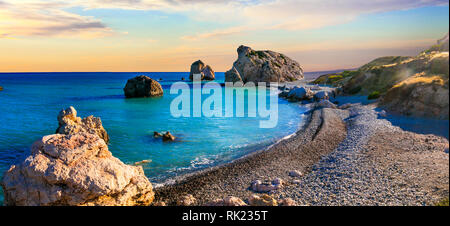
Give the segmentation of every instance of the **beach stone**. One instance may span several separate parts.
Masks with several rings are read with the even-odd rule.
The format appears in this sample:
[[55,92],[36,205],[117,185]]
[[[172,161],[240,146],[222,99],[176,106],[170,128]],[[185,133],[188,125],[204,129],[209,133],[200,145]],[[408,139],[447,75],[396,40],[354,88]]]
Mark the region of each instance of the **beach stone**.
[[110,138],[108,134],[102,125],[101,119],[97,117],[89,116],[85,118],[81,119],[80,117],[77,117],[77,112],[74,107],[70,106],[69,108],[60,111],[57,117],[58,123],[59,124],[56,133],[61,134],[75,134],[81,132],[85,132],[98,135],[102,139],[108,144]]
[[265,194],[261,196],[257,195],[251,195],[249,198],[249,204],[252,206],[276,206],[278,205],[277,200],[272,197],[272,196]]
[[297,185],[301,183],[301,180],[293,180],[293,182],[291,183],[297,184]]
[[125,87],[124,88],[124,93],[127,98],[140,97],[149,97],[162,96],[163,94],[163,90],[161,84],[147,76],[141,75],[134,78],[128,80]]
[[314,99],[317,101],[324,100],[328,100],[329,98],[328,92],[326,91],[318,91],[320,92],[316,92],[314,95]]
[[226,72],[225,73],[225,82],[242,82],[242,79],[239,73],[235,67],[232,67],[231,69]]
[[163,141],[174,141],[176,139],[175,136],[173,136],[168,130],[162,137]]
[[278,201],[280,207],[281,206],[296,206],[296,202],[293,199],[289,198],[284,198],[286,199],[282,199]]
[[259,82],[291,82],[291,81],[303,79],[303,70],[299,63],[280,53],[268,50],[260,51],[256,51],[247,46],[240,45],[237,50],[238,58],[233,64],[232,69],[225,74],[225,81],[233,82],[240,81],[245,83],[250,82],[258,83]]
[[194,195],[189,194],[187,195],[182,196],[178,201],[177,199],[177,205],[180,206],[191,206],[195,204],[196,203],[196,199],[192,196]]
[[22,162],[13,166],[5,173],[1,184],[5,195],[4,205],[35,206],[70,205],[70,206],[87,205],[129,206],[134,205],[150,205],[154,198],[154,193],[152,189],[152,185],[144,174],[142,167],[126,165],[118,159],[112,156],[104,140],[92,133],[81,132],[74,134],[55,134],[42,137],[32,145],[31,154]]
[[229,196],[222,199],[217,199],[213,201],[206,204],[206,206],[247,206],[247,205],[244,201],[239,198],[231,196]]
[[300,171],[296,170],[291,171],[289,172],[289,176],[294,177],[302,177],[303,175]]

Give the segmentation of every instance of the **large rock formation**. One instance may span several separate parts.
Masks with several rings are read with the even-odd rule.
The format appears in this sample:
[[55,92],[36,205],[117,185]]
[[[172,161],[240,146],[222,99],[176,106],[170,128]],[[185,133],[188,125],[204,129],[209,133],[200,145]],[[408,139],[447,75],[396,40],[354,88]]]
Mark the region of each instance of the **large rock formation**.
[[31,150],[31,155],[18,165],[14,165],[4,174],[2,185],[5,197],[4,205],[36,206],[42,205],[148,205],[153,201],[154,197],[151,184],[145,176],[142,167],[128,166],[112,155],[103,139],[94,134],[83,132],[73,134],[56,134],[46,136],[34,143]]
[[107,143],[109,142],[109,136],[105,130],[102,125],[101,119],[96,117],[90,116],[82,119],[79,117],[77,117],[77,111],[72,106],[62,111],[61,110],[57,118],[59,125],[55,133],[64,134],[73,134],[81,132],[85,132],[95,134],[97,135]]
[[194,79],[194,74],[200,75],[200,80],[215,80],[215,73],[212,68],[208,65],[207,65],[200,60],[196,60],[198,61],[193,62],[190,69],[190,73],[189,77],[191,81],[192,80]]
[[233,67],[225,73],[225,82],[236,82],[241,81],[245,83],[248,82],[285,82],[303,79],[303,70],[297,61],[295,61],[280,53],[267,50],[263,51],[256,51],[246,46],[241,45],[237,50],[238,54],[238,59],[233,63]]
[[134,78],[128,80],[125,87],[124,88],[124,93],[127,98],[138,97],[145,97],[162,96],[163,94],[163,90],[161,84],[147,76],[141,75]]

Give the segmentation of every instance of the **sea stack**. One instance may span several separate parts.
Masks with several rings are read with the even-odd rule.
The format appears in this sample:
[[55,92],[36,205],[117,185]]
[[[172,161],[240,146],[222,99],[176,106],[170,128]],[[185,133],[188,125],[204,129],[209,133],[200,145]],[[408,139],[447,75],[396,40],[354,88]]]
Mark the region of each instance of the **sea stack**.
[[282,54],[268,50],[260,51],[256,51],[246,46],[241,45],[237,50],[238,54],[238,59],[233,64],[232,68],[225,73],[225,82],[241,82],[245,83],[250,82],[288,82],[303,79],[303,70],[299,63]]
[[4,175],[1,185],[4,192],[4,205],[11,206],[51,206],[55,205],[86,206],[102,205],[115,206],[148,205],[154,200],[154,194],[152,185],[144,174],[142,167],[126,165],[111,154],[105,141],[96,134],[83,131],[76,132],[71,130],[66,134],[56,134],[45,136],[35,142],[32,146],[30,155],[20,163],[12,166]]
[[189,79],[192,81],[194,79],[194,75],[198,75],[201,76],[197,79],[204,80],[215,80],[215,73],[213,69],[208,65],[207,65],[203,62],[201,60],[197,60],[191,64]]
[[163,95],[163,91],[162,87],[159,82],[147,76],[141,75],[134,78],[128,80],[125,87],[124,88],[124,93],[127,98],[140,97],[150,97],[161,96]]

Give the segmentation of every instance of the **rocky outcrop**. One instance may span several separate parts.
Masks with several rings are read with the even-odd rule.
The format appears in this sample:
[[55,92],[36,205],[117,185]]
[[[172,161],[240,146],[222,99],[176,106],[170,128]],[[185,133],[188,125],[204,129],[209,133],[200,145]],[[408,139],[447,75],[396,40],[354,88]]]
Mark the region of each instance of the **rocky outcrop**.
[[259,82],[285,82],[303,79],[303,70],[299,63],[282,54],[268,50],[260,51],[256,51],[246,46],[241,45],[237,50],[238,54],[238,59],[233,63],[233,67],[225,73],[225,81],[232,82],[242,81],[243,83],[252,82],[256,83]]
[[104,140],[95,134],[83,132],[72,134],[57,134],[45,136],[33,144],[31,150],[31,155],[18,165],[14,165],[4,174],[2,185],[5,197],[4,205],[34,206],[61,205],[148,205],[153,201],[154,197],[151,184],[144,174],[142,167],[130,166],[113,157]]
[[190,74],[189,76],[190,80],[194,80],[194,75],[198,75],[201,76],[197,79],[204,80],[214,80],[215,78],[215,74],[212,68],[208,65],[207,65],[200,60],[198,60],[193,63],[192,64],[190,70]]
[[162,96],[163,94],[163,90],[161,84],[147,76],[141,75],[134,78],[128,80],[125,87],[124,88],[124,93],[127,98],[140,97],[149,97]]
[[102,125],[101,119],[96,117],[90,116],[82,119],[79,117],[77,117],[77,112],[74,107],[70,106],[69,108],[60,111],[57,118],[59,124],[56,133],[61,134],[73,134],[81,132],[84,132],[98,135],[102,139],[107,143],[109,142],[109,136],[106,131]]
[[175,136],[174,136],[168,131],[162,136],[162,140],[166,142],[167,141],[174,141],[176,139]]

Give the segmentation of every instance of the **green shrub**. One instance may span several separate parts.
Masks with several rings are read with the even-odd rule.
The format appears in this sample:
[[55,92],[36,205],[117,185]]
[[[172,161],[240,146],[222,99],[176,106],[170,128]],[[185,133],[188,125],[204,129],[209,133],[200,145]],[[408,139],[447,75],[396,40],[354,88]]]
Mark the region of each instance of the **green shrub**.
[[369,100],[374,99],[376,99],[380,97],[380,92],[376,91],[373,91],[373,92],[369,94],[368,98]]

